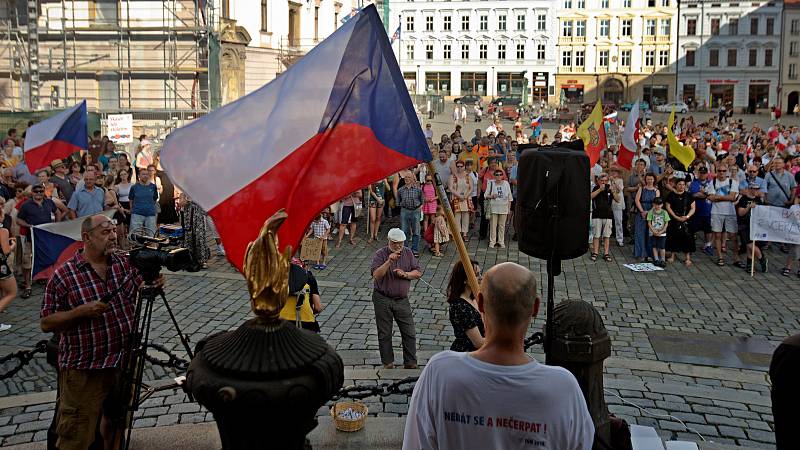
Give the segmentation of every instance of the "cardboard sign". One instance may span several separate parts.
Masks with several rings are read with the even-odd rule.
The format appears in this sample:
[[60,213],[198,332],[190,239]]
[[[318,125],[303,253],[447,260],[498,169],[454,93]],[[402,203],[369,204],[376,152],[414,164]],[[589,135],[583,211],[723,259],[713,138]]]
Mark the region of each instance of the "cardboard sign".
[[304,261],[316,261],[320,259],[323,245],[323,240],[315,238],[313,236],[304,238],[301,243],[301,250],[300,259]]

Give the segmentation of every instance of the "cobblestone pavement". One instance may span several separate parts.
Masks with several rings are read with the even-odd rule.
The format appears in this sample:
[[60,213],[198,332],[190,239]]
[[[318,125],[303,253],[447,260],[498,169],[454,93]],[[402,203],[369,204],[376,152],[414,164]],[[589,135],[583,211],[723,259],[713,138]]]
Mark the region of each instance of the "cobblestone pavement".
[[[711,367],[659,361],[647,334],[647,330],[669,330],[710,335],[763,338],[775,343],[800,329],[799,277],[782,277],[778,272],[786,255],[773,250],[770,273],[751,276],[730,266],[719,268],[705,255],[696,255],[694,268],[673,264],[663,272],[635,273],[621,265],[632,260],[630,247],[613,247],[614,262],[592,262],[586,257],[564,262],[564,274],[556,279],[556,300],[581,299],[597,306],[612,337],[613,353],[605,365],[606,398],[612,412],[636,423],[655,427],[664,438],[705,439],[721,443],[761,448],[774,448],[768,379],[764,371]],[[356,245],[333,249],[329,268],[318,273],[325,310],[319,317],[324,336],[345,360],[347,384],[374,384],[418,374],[418,370],[380,368],[372,307],[369,267],[372,254],[381,244],[366,245],[362,228]],[[251,314],[244,279],[221,258],[215,257],[208,272],[168,274],[167,296],[181,326],[195,343],[204,336],[236,327]],[[55,375],[41,356],[10,380],[0,381],[0,446],[44,440],[53,409]],[[454,245],[445,249],[446,257],[438,260],[425,251],[420,259],[425,276],[413,284],[411,298],[415,319],[421,365],[434,353],[450,347],[452,336],[443,293],[450,267],[457,257]],[[214,420],[211,414],[178,391],[169,390],[157,393],[142,405],[135,427],[147,427]],[[14,326],[0,335],[0,355],[32,345],[46,337],[38,328],[38,312],[43,288],[37,285],[30,300],[16,299],[1,320]],[[514,241],[505,249],[488,249],[485,242],[473,238],[468,244],[471,255],[485,268],[503,261],[516,261],[538,273],[543,298],[546,279],[543,262],[520,253]],[[156,305],[151,334],[154,340],[183,355],[182,347],[162,306]],[[387,416],[406,414],[408,397],[394,395],[383,398],[365,398],[372,415]],[[148,366],[144,379],[164,380],[176,374]],[[537,319],[533,328],[542,328],[543,319]],[[381,229],[383,233],[396,222],[392,220]],[[395,347],[401,346],[396,329]],[[318,414],[329,414],[324,406]]]

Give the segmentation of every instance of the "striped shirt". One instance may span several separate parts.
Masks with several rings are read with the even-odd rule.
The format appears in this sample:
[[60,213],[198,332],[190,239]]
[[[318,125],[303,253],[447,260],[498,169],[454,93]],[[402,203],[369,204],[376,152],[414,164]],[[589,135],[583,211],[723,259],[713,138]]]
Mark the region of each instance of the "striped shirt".
[[105,282],[94,269],[80,251],[56,270],[46,287],[40,314],[42,318],[58,312],[71,310],[83,304],[99,300],[108,293],[117,289],[122,284],[126,285],[109,301],[107,311],[99,318],[82,320],[70,329],[60,333],[58,366],[62,369],[99,369],[119,367],[129,344],[129,339],[134,331],[135,301],[138,287],[143,280],[137,271],[126,283],[127,275],[136,270],[129,265],[127,258],[119,254],[110,255]]

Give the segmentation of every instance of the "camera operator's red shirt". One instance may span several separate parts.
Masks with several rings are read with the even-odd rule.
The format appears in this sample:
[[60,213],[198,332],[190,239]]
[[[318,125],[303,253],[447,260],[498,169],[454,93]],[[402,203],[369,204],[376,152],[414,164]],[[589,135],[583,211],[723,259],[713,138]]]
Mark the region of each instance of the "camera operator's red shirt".
[[99,300],[108,293],[115,291],[120,285],[124,285],[109,302],[107,311],[99,318],[81,321],[74,327],[60,334],[58,364],[60,369],[98,369],[119,367],[123,360],[133,332],[137,289],[142,281],[141,275],[129,263],[126,257],[120,254],[111,254],[105,282],[96,272],[83,256],[83,252],[79,251],[55,271],[46,287],[40,316],[45,317],[56,312],[71,310],[85,303]]

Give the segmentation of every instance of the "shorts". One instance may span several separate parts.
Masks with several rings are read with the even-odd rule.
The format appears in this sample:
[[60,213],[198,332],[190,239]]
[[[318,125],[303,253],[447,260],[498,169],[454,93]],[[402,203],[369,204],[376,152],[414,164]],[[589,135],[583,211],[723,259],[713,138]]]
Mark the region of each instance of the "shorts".
[[[745,226],[740,226],[738,229],[738,234],[740,241],[743,246],[751,243],[750,235],[749,224]],[[762,249],[766,246],[767,242],[757,241],[756,246],[757,248]]]
[[94,370],[60,369],[58,380],[58,393],[59,393],[56,430],[58,435],[57,447],[64,449],[81,448],[86,449],[95,439],[95,431],[98,420],[102,414],[112,419],[118,420],[124,417],[125,409],[121,400],[120,391],[114,387],[119,387],[120,369],[110,368]]
[[654,249],[663,250],[665,249],[666,240],[666,236],[650,236],[650,241]]
[[701,231],[705,233],[712,233],[711,226],[710,217],[705,217],[693,216],[690,220],[690,227],[693,234]]
[[712,214],[710,222],[712,231],[716,233],[725,232],[732,233],[736,233],[738,230],[738,226],[737,219],[735,215],[724,215]]
[[341,213],[341,219],[339,223],[342,225],[350,224],[356,222],[355,209],[353,205],[347,206],[343,205]]
[[591,221],[592,223],[592,234],[594,238],[601,238],[599,237],[607,238],[611,237],[612,231],[612,219],[593,218]]

